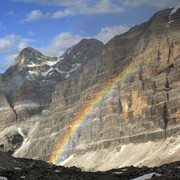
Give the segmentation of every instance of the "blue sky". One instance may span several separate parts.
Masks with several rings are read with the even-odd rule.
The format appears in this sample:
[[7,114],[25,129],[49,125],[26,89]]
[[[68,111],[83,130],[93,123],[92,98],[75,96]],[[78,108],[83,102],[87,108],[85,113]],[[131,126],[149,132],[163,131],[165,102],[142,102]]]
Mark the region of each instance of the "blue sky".
[[180,2],[179,0],[1,0],[0,5],[0,73],[4,72],[14,61],[17,56],[22,49],[29,46],[36,48],[46,55],[51,56],[60,56],[64,50],[74,45],[84,38],[95,38],[105,43],[109,41],[115,35],[123,33],[133,26],[148,20],[154,13],[162,9],[175,6]]

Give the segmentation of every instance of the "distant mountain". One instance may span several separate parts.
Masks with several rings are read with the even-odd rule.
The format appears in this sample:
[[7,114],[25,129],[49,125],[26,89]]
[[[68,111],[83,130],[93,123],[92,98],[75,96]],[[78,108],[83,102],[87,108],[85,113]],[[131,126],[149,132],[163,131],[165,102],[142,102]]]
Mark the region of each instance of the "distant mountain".
[[156,13],[145,23],[135,26],[125,33],[114,37],[106,44],[94,39],[84,39],[74,46],[70,48],[60,57],[49,57],[34,49],[29,47],[22,50],[12,66],[0,78],[1,83],[0,96],[0,126],[2,130],[0,134],[0,140],[2,147],[2,151],[8,151],[16,156],[40,159],[70,166],[75,165],[86,169],[103,170],[130,165],[145,165],[154,166],[180,159],[179,139],[180,121],[180,82],[180,9],[171,8]]

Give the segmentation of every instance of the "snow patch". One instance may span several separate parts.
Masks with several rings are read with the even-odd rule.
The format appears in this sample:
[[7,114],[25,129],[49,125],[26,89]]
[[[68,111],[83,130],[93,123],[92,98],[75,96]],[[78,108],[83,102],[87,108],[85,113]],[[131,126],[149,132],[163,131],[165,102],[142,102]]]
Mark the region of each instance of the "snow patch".
[[74,68],[69,71],[66,73],[70,73],[78,69],[81,65],[81,63],[76,63],[71,66]]
[[124,172],[113,172],[113,174],[122,174]]
[[59,60],[55,61],[48,61],[45,63],[49,66],[52,66],[58,63]]
[[16,170],[23,170],[21,168],[17,167],[13,168]]
[[125,168],[123,170],[122,168],[120,172],[113,172],[113,174],[121,174],[126,171],[128,170]]
[[58,57],[58,61],[60,61],[64,59],[64,57]]
[[29,71],[27,72],[31,75],[38,75],[38,72],[34,71]]
[[59,170],[55,170],[55,172],[59,173],[60,171]]
[[168,24],[172,23],[173,21],[174,23],[174,20],[170,20],[169,22],[168,20]]
[[74,57],[76,60],[76,56],[81,53],[79,52],[75,54]]
[[146,180],[151,179],[153,175],[160,176],[162,175],[155,172],[152,173],[146,174],[142,176],[132,179],[130,180]]
[[54,69],[52,67],[50,68],[46,71],[41,73],[42,76],[47,76],[49,72],[50,72]]
[[126,145],[123,145],[120,150],[121,151],[123,151],[124,150]]
[[19,133],[22,137],[24,137],[24,133],[23,135],[22,130],[19,126],[17,129]]
[[66,78],[70,77],[70,73],[74,72],[76,70],[80,67],[81,67],[81,63],[76,63],[72,65],[72,69],[69,71],[64,73],[67,73],[65,78]]
[[74,154],[70,156],[66,159],[60,163],[58,165],[64,166],[62,165],[64,165],[71,160],[74,156]]
[[33,68],[31,67],[37,67],[38,65],[31,61],[30,63],[32,64],[28,64],[27,67]]
[[0,176],[0,180],[8,180],[6,177]]
[[67,78],[71,76],[69,75],[71,74],[67,73],[65,78]]
[[180,8],[180,4],[179,4],[173,8],[170,14],[170,16],[175,13],[176,13],[176,11]]
[[57,68],[54,69],[59,73],[67,73],[64,71],[62,71]]
[[25,60],[24,56],[21,60],[21,64],[23,64]]

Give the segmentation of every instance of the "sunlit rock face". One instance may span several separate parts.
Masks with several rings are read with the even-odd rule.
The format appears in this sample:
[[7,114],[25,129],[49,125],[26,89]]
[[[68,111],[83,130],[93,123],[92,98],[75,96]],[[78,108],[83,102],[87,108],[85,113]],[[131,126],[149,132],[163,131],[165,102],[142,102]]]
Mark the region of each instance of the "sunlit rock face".
[[[105,157],[110,152],[118,153],[123,150],[123,147],[127,145],[144,143],[148,150],[144,152],[144,156],[152,146],[156,149],[157,145],[148,146],[147,142],[163,141],[172,136],[179,135],[180,119],[180,83],[179,85],[180,73],[180,9],[173,13],[171,8],[157,13],[147,22],[134,27],[124,34],[116,36],[105,45],[96,40],[83,40],[76,45],[69,49],[60,58],[51,58],[43,55],[35,50],[31,51],[34,55],[26,61],[22,58],[3,75],[7,80],[3,79],[3,92],[6,96],[12,110],[17,117],[18,126],[26,130],[26,134],[21,133],[24,139],[24,143],[13,155],[48,160],[57,145],[69,142],[62,148],[61,161],[72,157],[66,165],[74,165],[83,166],[87,168],[101,169],[103,160],[98,158],[103,151]],[[170,161],[174,158],[180,159],[177,155],[180,150],[176,147],[173,152],[169,152],[171,159],[160,151],[155,155],[150,157],[153,161],[158,155],[159,161],[154,161],[158,164]],[[131,160],[125,165],[136,164],[140,159]],[[22,68],[20,71],[12,72],[17,65]],[[131,152],[132,147],[128,146],[125,150]],[[11,86],[11,81],[17,81],[15,86]],[[92,158],[88,158],[88,155],[94,157],[93,163],[91,162]],[[177,146],[175,137],[172,141]],[[114,167],[121,166],[115,162]],[[72,138],[69,138],[71,133],[73,132]],[[57,151],[53,156],[58,156]],[[146,162],[150,162],[147,156]],[[74,124],[78,125],[76,130]],[[38,57],[34,60],[34,56]],[[162,156],[159,157],[160,152]]]

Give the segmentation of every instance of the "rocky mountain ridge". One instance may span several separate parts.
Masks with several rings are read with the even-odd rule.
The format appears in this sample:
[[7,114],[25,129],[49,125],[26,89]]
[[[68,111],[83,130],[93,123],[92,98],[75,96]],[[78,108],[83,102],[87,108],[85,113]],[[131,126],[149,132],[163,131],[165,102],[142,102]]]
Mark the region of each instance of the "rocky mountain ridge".
[[[77,118],[81,116],[86,109],[93,104],[92,108],[79,128],[75,131],[73,136],[67,144],[60,159],[61,163],[69,157],[73,157],[64,164],[68,166],[74,165],[82,166],[88,169],[98,169],[102,170],[107,169],[98,157],[103,158],[101,155],[106,156],[116,154],[123,155],[125,147],[126,153],[131,152],[132,147],[135,149],[143,146],[142,143],[148,145],[143,156],[144,162],[137,159],[133,156],[130,162],[127,161],[127,165],[135,164],[139,165],[150,164],[158,155],[160,148],[168,149],[162,153],[155,165],[159,165],[165,161],[170,162],[173,158],[180,159],[177,155],[180,151],[179,143],[180,98],[179,94],[180,90],[180,86],[179,82],[180,76],[180,38],[179,34],[180,26],[180,10],[167,9],[157,13],[148,21],[140,25],[134,27],[124,34],[116,36],[105,45],[98,41],[93,39],[89,40],[83,40],[76,45],[69,49],[60,58],[50,58],[31,48],[24,49],[16,59],[16,63],[3,74],[0,95],[0,110],[3,115],[0,119],[0,127],[5,130],[0,133],[0,137],[2,144],[2,149],[10,152],[17,156],[41,159],[48,161],[51,156],[58,156],[58,154],[52,153],[68,132],[74,131],[72,124],[78,123]],[[153,147],[157,153],[149,157],[145,155]],[[110,161],[113,166],[119,167],[121,163],[115,163]],[[93,100],[99,98],[98,103]],[[173,153],[169,148],[174,148]],[[164,155],[168,152],[169,156]],[[123,157],[117,155],[120,159]]]

